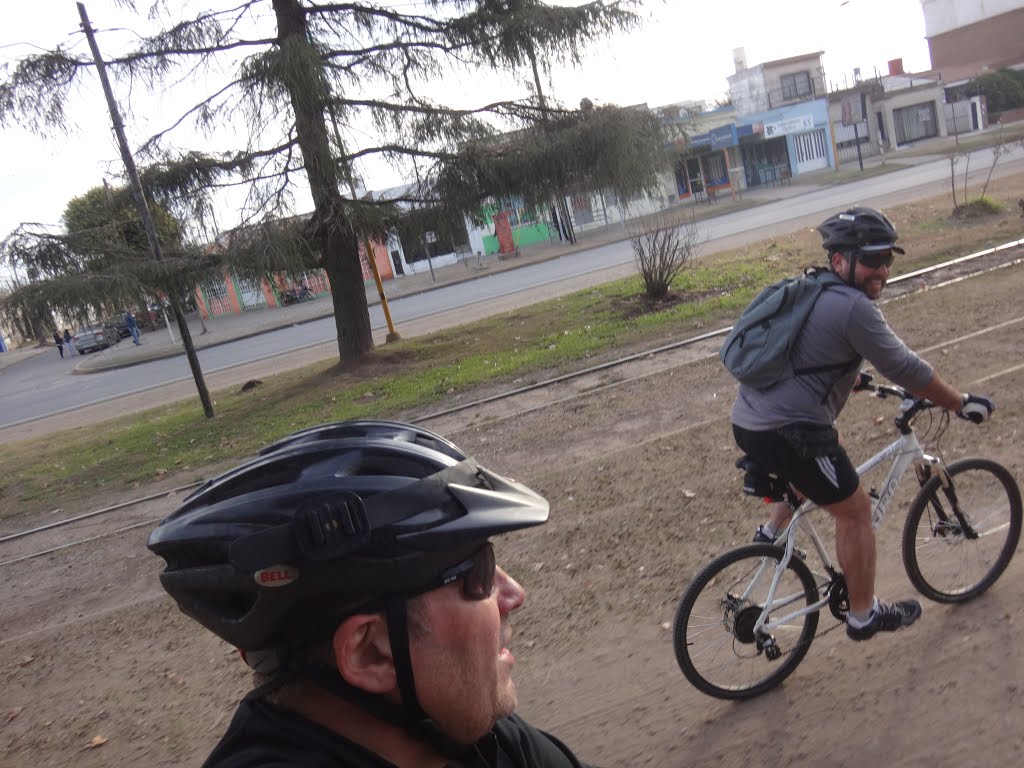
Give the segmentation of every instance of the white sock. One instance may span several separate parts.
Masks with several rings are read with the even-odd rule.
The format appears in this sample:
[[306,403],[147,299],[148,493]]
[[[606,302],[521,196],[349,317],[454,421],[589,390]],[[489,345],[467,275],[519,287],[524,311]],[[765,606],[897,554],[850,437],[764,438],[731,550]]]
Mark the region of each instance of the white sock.
[[773,523],[769,522],[761,526],[762,532],[774,539],[777,531]]
[[870,622],[871,615],[878,606],[878,599],[876,595],[873,599],[871,607],[866,611],[848,611],[847,623],[857,628],[861,628]]

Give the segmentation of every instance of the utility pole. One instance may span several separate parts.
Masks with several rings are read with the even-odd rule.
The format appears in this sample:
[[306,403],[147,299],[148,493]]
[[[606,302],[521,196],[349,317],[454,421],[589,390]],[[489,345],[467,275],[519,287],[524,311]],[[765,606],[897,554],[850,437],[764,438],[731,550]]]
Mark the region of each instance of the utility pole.
[[[134,160],[127,142],[121,117],[108,79],[103,61],[84,4],[78,1],[77,5],[82,26],[87,38],[104,92],[121,155],[130,181],[133,199],[143,224],[154,259],[159,262],[163,260],[163,255]],[[172,312],[178,324],[183,346],[193,375],[206,417],[213,418],[215,414],[210,396],[207,389],[179,298],[172,292],[169,298]]]
[[[395,328],[384,291],[371,240],[366,236],[365,243],[367,257],[375,282],[382,309],[388,329],[385,340],[385,344],[400,340],[400,335]],[[349,185],[353,200],[357,197],[351,173],[349,173]]]

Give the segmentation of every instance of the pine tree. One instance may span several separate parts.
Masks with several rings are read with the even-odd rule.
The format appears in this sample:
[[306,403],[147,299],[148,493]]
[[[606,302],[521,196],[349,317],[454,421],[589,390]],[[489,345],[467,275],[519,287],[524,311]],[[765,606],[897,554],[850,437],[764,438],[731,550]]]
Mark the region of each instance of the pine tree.
[[[395,224],[400,202],[424,204],[446,211],[475,212],[486,197],[514,192],[535,203],[571,188],[612,189],[624,200],[653,187],[661,159],[661,139],[656,120],[646,109],[569,110],[539,97],[495,101],[472,109],[455,109],[425,96],[426,84],[446,77],[453,69],[528,73],[531,66],[579,62],[587,44],[614,31],[632,29],[640,23],[635,0],[597,1],[567,8],[534,0],[422,0],[422,13],[370,2],[314,3],[309,0],[241,0],[187,19],[169,19],[165,30],[141,40],[134,49],[106,61],[114,78],[157,88],[168,82],[183,83],[207,69],[234,65],[230,83],[201,99],[169,129],[152,137],[142,148],[152,172],[149,183],[170,211],[189,204],[197,231],[210,231],[211,194],[221,185],[250,184],[249,215],[231,239],[226,260],[242,245],[247,257],[240,260],[256,271],[282,259],[291,264],[314,262],[324,267],[332,288],[340,359],[344,366],[373,350],[358,244],[366,235],[381,235]],[[0,125],[19,120],[44,132],[66,127],[65,104],[93,64],[60,48],[23,59],[0,86]],[[353,196],[357,160],[381,157],[406,170],[415,159],[426,165],[423,183],[396,201],[369,201]],[[217,155],[174,149],[173,126],[189,121],[209,131],[240,114],[249,130],[243,148]],[[312,216],[275,224],[291,212],[289,195],[302,185],[314,200]],[[375,127],[374,140],[359,142],[357,127],[368,123]],[[173,15],[176,6],[157,2],[153,12]]]

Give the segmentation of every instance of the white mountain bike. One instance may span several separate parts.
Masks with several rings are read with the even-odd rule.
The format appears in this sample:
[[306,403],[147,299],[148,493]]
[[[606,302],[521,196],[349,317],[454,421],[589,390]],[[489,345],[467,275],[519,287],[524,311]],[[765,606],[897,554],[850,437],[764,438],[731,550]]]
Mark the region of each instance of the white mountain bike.
[[[676,610],[673,651],[686,679],[705,694],[724,699],[753,698],[777,685],[793,672],[807,653],[817,631],[820,610],[827,608],[838,621],[819,635],[843,625],[849,605],[846,584],[807,514],[817,507],[810,500],[801,504],[783,479],[770,476],[746,457],[736,463],[769,489],[771,499],[787,499],[795,513],[774,544],[751,544],[726,552],[705,565],[685,591]],[[1022,502],[1018,486],[1008,469],[988,459],[968,458],[946,465],[941,458],[925,454],[912,425],[915,418],[935,406],[928,400],[914,398],[898,387],[867,385],[879,398],[898,397],[903,404],[894,424],[901,436],[856,469],[860,476],[889,459],[893,463],[881,488],[870,492],[875,500],[872,521],[877,530],[906,471],[913,464],[920,488],[910,505],[902,536],[903,563],[913,586],[929,599],[944,603],[962,603],[979,595],[996,581],[1009,564],[1018,544],[1022,522]],[[820,571],[811,571],[807,553],[797,546],[798,531],[804,531],[820,563]],[[948,411],[933,420],[935,444],[949,425]]]

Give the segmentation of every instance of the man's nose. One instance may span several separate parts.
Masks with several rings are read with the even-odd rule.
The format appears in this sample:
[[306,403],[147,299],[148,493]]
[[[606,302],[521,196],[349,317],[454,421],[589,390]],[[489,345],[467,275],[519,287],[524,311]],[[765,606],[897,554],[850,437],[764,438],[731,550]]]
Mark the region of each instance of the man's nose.
[[525,600],[525,590],[519,583],[500,567],[496,567],[495,584],[499,609],[502,615],[510,613],[524,604]]

